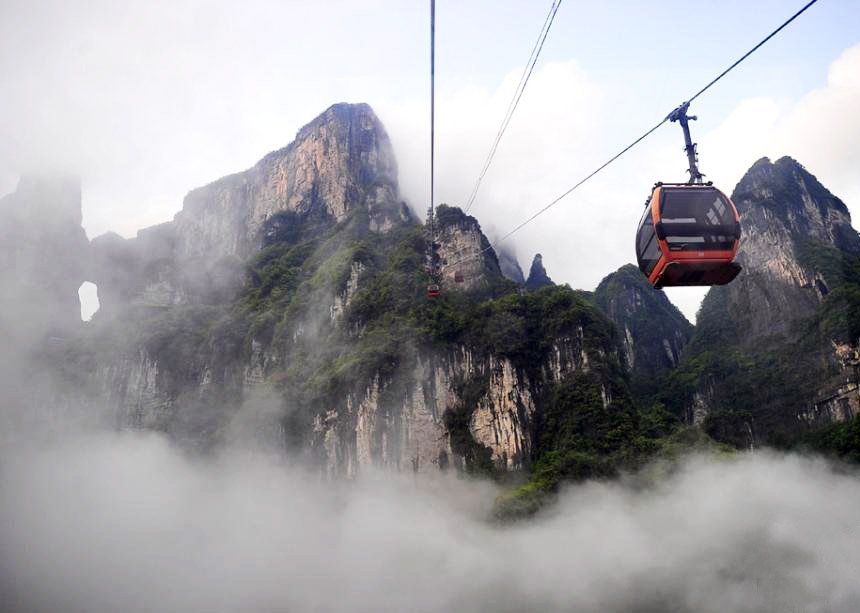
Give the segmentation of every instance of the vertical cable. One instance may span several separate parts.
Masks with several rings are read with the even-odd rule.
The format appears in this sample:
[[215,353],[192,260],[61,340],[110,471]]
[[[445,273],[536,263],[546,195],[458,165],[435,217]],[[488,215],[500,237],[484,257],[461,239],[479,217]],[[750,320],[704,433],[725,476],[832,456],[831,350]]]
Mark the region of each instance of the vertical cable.
[[[435,141],[435,0],[430,0],[430,37],[431,41],[430,50],[430,80],[431,84],[430,101],[430,226],[431,248],[435,242],[435,233],[434,229],[435,217],[434,183]],[[431,264],[435,265],[435,261]]]

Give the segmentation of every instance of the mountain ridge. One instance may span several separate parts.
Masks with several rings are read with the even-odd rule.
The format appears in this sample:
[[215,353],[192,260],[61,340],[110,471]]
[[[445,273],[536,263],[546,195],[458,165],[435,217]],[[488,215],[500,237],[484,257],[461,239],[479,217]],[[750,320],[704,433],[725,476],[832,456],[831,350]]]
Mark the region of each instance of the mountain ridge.
[[[857,412],[857,348],[860,326],[852,314],[860,300],[856,234],[844,205],[793,159],[758,160],[735,188],[744,233],[739,258],[746,270],[732,285],[709,291],[695,327],[630,264],[606,276],[592,293],[553,284],[537,255],[525,284],[507,278],[477,219],[444,204],[436,211],[443,291],[438,300],[427,299],[429,235],[398,196],[396,168],[384,128],[367,105],[334,105],[297,132],[297,141],[267,155],[256,166],[191,191],[176,220],[141,230],[133,240],[103,234],[75,255],[87,268],[68,280],[97,282],[102,308],[90,324],[69,333],[74,342],[62,354],[78,393],[110,406],[120,427],[163,431],[179,444],[205,453],[226,443],[238,423],[282,452],[304,456],[329,477],[355,476],[373,466],[420,472],[450,469],[496,476],[524,471],[530,480],[506,500],[503,513],[533,512],[562,480],[614,476],[666,450],[714,439],[740,447],[762,444],[790,445],[832,423],[848,423]],[[810,372],[821,374],[821,385],[802,379]],[[796,338],[799,351],[785,349]]]

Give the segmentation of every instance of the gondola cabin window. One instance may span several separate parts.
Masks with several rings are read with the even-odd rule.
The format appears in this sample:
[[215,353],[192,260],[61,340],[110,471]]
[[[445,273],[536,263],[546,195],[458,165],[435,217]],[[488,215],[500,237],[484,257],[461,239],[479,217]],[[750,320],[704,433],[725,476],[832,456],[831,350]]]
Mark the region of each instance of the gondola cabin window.
[[640,222],[637,234],[638,238],[637,253],[640,269],[649,274],[657,263],[661,255],[658,242],[656,238],[653,222],[651,205],[647,206]]
[[[670,251],[727,251],[732,249],[734,242],[733,229],[735,222],[733,211],[720,192],[714,189],[701,188],[695,189],[679,189],[663,188],[661,195],[661,222]],[[725,234],[716,233],[712,230],[725,228]]]

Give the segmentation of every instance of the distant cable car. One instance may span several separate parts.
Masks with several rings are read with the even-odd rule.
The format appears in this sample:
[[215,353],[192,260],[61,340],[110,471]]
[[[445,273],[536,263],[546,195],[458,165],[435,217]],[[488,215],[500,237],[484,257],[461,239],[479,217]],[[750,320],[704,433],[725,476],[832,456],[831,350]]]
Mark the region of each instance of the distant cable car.
[[457,283],[464,283],[464,276],[462,272],[458,271],[456,271],[454,275],[454,281]]
[[724,285],[733,280],[742,269],[734,260],[739,245],[740,233],[739,217],[733,202],[718,189],[709,184],[658,184],[654,188],[637,230],[637,256],[639,267],[653,285],[658,288],[669,286]]
[[440,292],[439,284],[430,284],[427,288],[427,294],[428,298],[434,299],[438,297]]
[[686,114],[689,103],[684,103],[672,112],[666,119],[680,122],[684,135],[690,175],[689,183],[656,183],[637,228],[636,249],[638,266],[654,287],[723,285],[732,281],[742,270],[734,261],[739,245],[741,231],[739,215],[731,199],[710,183],[702,183],[702,175],[697,166],[696,146],[692,143],[687,122],[697,118]]

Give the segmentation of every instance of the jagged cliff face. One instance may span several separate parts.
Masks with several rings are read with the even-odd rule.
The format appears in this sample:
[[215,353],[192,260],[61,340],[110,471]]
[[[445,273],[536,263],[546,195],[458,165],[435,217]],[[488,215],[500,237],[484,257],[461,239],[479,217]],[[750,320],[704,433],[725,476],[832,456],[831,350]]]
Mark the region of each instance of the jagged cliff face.
[[[25,179],[16,193],[0,201],[4,288],[3,325],[8,338],[66,334],[59,349],[40,346],[42,365],[62,371],[65,382],[38,402],[67,406],[71,397],[109,406],[118,427],[156,429],[192,448],[206,450],[223,443],[239,430],[314,459],[327,474],[352,476],[373,465],[400,470],[516,470],[536,461],[553,475],[580,474],[582,453],[594,460],[640,426],[627,390],[627,371],[640,398],[659,401],[722,440],[748,447],[758,441],[785,442],[805,430],[860,412],[860,241],[844,205],[794,160],[759,161],[740,182],[733,196],[741,213],[744,236],[739,256],[745,271],[729,286],[710,290],[691,341],[687,320],[630,265],[605,278],[592,297],[553,285],[537,255],[525,291],[507,279],[477,220],[442,204],[434,223],[444,291],[435,301],[427,299],[429,234],[399,201],[391,147],[380,124],[366,105],[335,105],[301,131],[293,144],[264,158],[255,168],[191,192],[177,220],[140,231],[134,240],[107,234],[88,243],[80,225],[80,190],[75,182]],[[84,280],[97,282],[102,309],[90,325],[80,325],[77,289]],[[580,435],[580,429],[607,434],[598,446]],[[19,380],[15,370],[3,370],[5,388]]]
[[292,211],[302,215],[341,221],[353,209],[367,210],[372,230],[385,230],[405,220],[407,212],[399,206],[396,165],[391,144],[382,125],[367,104],[340,104],[331,107],[315,120],[300,130],[294,142],[283,149],[271,153],[247,171],[226,177],[189,193],[184,202],[182,211],[176,216],[178,254],[182,257],[205,257],[213,260],[228,255],[246,258],[261,247],[261,232],[266,221],[279,212]]
[[740,277],[726,288],[728,309],[737,326],[738,338],[751,346],[763,337],[788,331],[793,323],[812,314],[816,311],[827,288],[822,272],[802,259],[802,251],[814,247],[813,242],[818,241],[842,251],[860,253],[860,238],[852,227],[848,208],[799,164],[790,158],[784,157],[774,163],[765,158],[753,165],[737,186],[732,196],[742,218],[743,236],[737,259],[744,269]]
[[[857,416],[860,406],[860,242],[844,205],[793,160],[759,161],[734,190],[745,232],[739,257],[745,271],[729,286],[709,291],[695,328],[630,265],[606,277],[592,295],[553,284],[537,255],[525,288],[507,279],[477,221],[456,208],[439,206],[434,238],[398,200],[394,163],[384,130],[366,105],[336,105],[300,131],[295,142],[247,170],[190,193],[176,220],[140,231],[133,240],[105,234],[88,244],[80,224],[80,191],[76,183],[25,180],[16,193],[0,201],[0,273],[4,282],[3,325],[6,338],[29,338],[29,358],[1,349],[0,384],[5,391],[0,431],[16,431],[6,407],[17,406],[28,420],[34,407],[47,407],[46,416],[80,406],[82,419],[106,406],[116,428],[159,430],[184,447],[202,452],[244,439],[313,461],[325,475],[353,477],[373,467],[419,472],[451,469],[488,474],[530,468],[532,479],[502,504],[512,514],[536,509],[536,492],[553,490],[561,480],[612,476],[655,452],[681,419],[695,423],[716,438],[746,448],[761,442],[790,445],[810,430]],[[97,282],[102,309],[90,324],[78,322],[77,288],[84,279]],[[444,290],[432,301],[426,292],[435,275],[427,257],[437,253]],[[40,341],[56,330],[66,335],[53,344]]]
[[[133,240],[107,234],[88,243],[80,226],[80,190],[23,183],[18,193],[3,200],[17,221],[5,225],[5,272],[15,270],[18,255],[40,267],[20,271],[47,296],[16,293],[51,306],[48,324],[71,318],[79,324],[74,335],[47,359],[58,370],[70,372],[69,383],[107,408],[116,427],[158,430],[188,448],[206,452],[240,433],[315,460],[327,475],[354,476],[371,466],[400,470],[517,470],[533,461],[544,412],[553,389],[574,374],[589,378],[587,387],[609,415],[619,391],[617,346],[606,319],[567,287],[526,295],[503,276],[497,258],[475,219],[454,208],[439,206],[436,240],[444,276],[442,297],[432,302],[426,297],[428,234],[397,198],[396,169],[386,133],[367,105],[336,105],[301,130],[293,144],[267,156],[253,168],[190,192],[176,220],[139,231]],[[80,325],[76,290],[84,279],[98,284],[101,309],[90,324]],[[43,204],[31,221],[26,212],[36,200]]]
[[529,275],[525,282],[526,288],[533,291],[545,287],[550,286],[554,284],[544,268],[541,254],[536,254],[530,267]]
[[704,425],[718,436],[744,447],[759,441],[786,443],[810,426],[850,417],[856,412],[858,371],[850,358],[860,338],[853,316],[860,304],[855,298],[860,237],[852,227],[847,207],[797,162],[785,157],[772,164],[767,158],[758,161],[738,184],[732,196],[740,213],[743,233],[738,258],[744,270],[729,286],[712,288],[703,303],[695,333],[681,370],[697,380],[697,388],[686,400],[685,418]]
[[495,251],[491,248],[476,219],[463,213],[459,208],[443,205],[437,206],[436,219],[436,240],[439,245],[438,253],[443,285],[447,290],[467,290],[486,289],[499,282],[503,277]]
[[525,277],[517,259],[514,253],[507,251],[502,247],[497,253],[500,268],[502,273],[506,278],[519,284],[525,284]]
[[618,331],[626,364],[634,376],[634,386],[645,392],[652,391],[655,377],[664,370],[674,368],[680,364],[682,351],[691,337],[693,327],[669,300],[662,291],[654,289],[635,265],[628,264],[603,279],[594,292],[593,300],[615,325]]
[[0,446],[28,435],[42,436],[60,431],[69,424],[92,424],[100,419],[97,396],[88,386],[87,369],[77,362],[79,340],[86,325],[82,322],[78,291],[84,281],[93,280],[88,239],[81,225],[81,192],[78,178],[29,176],[21,179],[16,191],[0,200],[0,350]]
[[[582,344],[584,332],[580,327],[572,336],[560,338],[554,343],[545,361],[530,376],[508,358],[484,354],[464,345],[447,351],[423,351],[418,357],[413,367],[401,373],[398,381],[373,378],[365,388],[347,395],[340,403],[314,418],[311,444],[328,475],[354,476],[372,466],[423,472],[450,469],[468,470],[468,456],[459,444],[452,442],[450,415],[470,403],[467,430],[457,434],[470,436],[477,448],[483,448],[494,466],[502,470],[516,470],[528,465],[534,445],[536,419],[541,406],[538,399],[544,391],[574,372],[590,373],[592,362],[601,362],[606,355],[590,354]],[[470,399],[462,384],[467,381],[481,381],[476,397]],[[612,393],[608,385],[601,388],[606,407],[610,405]],[[398,389],[396,394],[386,394],[391,389]]]
[[106,313],[130,303],[140,307],[166,307],[178,304],[224,304],[242,287],[243,262],[291,227],[326,228],[342,221],[353,212],[360,212],[369,231],[384,232],[415,220],[409,210],[398,198],[396,165],[388,135],[370,107],[365,104],[339,104],[333,106],[299,131],[293,144],[269,154],[249,170],[226,177],[189,193],[174,221],[140,231],[135,239],[125,240],[110,234],[93,240],[94,267],[101,302]]

